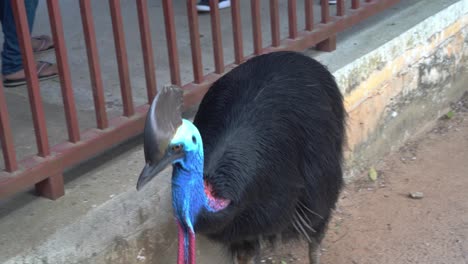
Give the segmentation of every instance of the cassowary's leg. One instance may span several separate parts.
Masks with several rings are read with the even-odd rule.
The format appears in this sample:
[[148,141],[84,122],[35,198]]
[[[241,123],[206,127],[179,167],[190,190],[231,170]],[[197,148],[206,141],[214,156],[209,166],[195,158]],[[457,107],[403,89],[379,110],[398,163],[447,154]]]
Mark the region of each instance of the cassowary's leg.
[[320,225],[316,226],[316,232],[311,239],[308,245],[309,247],[309,263],[312,264],[319,264],[320,262],[320,244],[324,237],[326,228],[328,221],[328,216]]
[[320,262],[320,245],[318,241],[312,237],[311,242],[308,243],[309,249],[309,263],[312,264],[319,264]]

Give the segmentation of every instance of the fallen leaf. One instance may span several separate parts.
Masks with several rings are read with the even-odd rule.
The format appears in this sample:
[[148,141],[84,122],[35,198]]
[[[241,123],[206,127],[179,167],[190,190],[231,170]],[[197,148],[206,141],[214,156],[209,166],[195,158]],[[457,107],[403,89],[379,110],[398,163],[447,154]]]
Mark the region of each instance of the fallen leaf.
[[368,176],[371,181],[376,181],[378,176],[378,174],[376,170],[374,170],[376,169],[372,167],[369,169]]
[[447,119],[451,119],[454,115],[454,112],[452,111],[450,111],[445,115]]

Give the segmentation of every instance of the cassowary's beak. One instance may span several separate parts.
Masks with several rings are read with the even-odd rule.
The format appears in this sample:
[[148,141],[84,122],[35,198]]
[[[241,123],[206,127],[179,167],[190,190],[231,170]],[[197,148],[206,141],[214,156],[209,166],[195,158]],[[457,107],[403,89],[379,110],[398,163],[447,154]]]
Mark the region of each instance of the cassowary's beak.
[[183,92],[180,88],[173,86],[164,86],[154,100],[148,112],[144,132],[144,149],[146,164],[138,179],[137,186],[137,190],[139,190],[176,159],[181,157],[180,154],[175,155],[167,151],[168,147],[178,128],[182,123],[181,112]]
[[161,160],[157,161],[154,163],[147,163],[143,169],[138,179],[137,186],[137,190],[139,190],[145,185],[153,179],[157,174],[163,170],[169,165],[176,159],[179,157],[177,156],[167,154],[163,156]]

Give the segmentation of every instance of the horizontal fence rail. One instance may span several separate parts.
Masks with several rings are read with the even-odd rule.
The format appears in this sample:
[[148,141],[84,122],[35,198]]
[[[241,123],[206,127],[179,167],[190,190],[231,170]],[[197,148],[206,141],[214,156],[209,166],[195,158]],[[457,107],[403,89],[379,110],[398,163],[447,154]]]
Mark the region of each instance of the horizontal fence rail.
[[[138,20],[141,41],[147,98],[147,103],[136,107],[134,105],[122,14],[120,0],[108,0],[113,32],[119,77],[123,113],[119,116],[109,119],[106,110],[104,90],[91,3],[91,0],[79,0],[80,11],[90,76],[90,88],[92,92],[96,121],[96,127],[87,128],[80,133],[64,34],[64,29],[60,11],[59,0],[47,0],[47,5],[57,60],[68,137],[67,141],[51,146],[49,144],[44,112],[24,3],[24,0],[4,0],[11,1],[27,80],[27,87],[37,147],[37,154],[18,160],[14,144],[14,135],[7,108],[7,95],[0,83],[0,138],[4,163],[4,170],[0,172],[0,199],[34,186],[39,195],[55,200],[64,194],[63,171],[118,144],[142,133],[148,107],[157,92],[156,68],[151,34],[147,0],[135,0]],[[184,109],[190,109],[197,106],[213,82],[231,69],[253,56],[281,50],[302,51],[311,47],[324,51],[336,50],[336,34],[345,30],[365,19],[387,9],[400,0],[338,0],[336,7],[331,8],[326,0],[322,0],[319,6],[314,6],[318,0],[306,0],[302,1],[290,0],[271,0],[267,3],[256,0],[247,1],[231,0],[230,17],[220,17],[220,12],[217,8],[218,0],[209,1],[212,11],[210,15],[212,48],[214,63],[214,72],[205,74],[200,39],[198,16],[196,9],[197,0],[186,0],[186,6],[190,45],[193,81],[182,85],[174,11],[174,0],[157,0],[162,2],[163,16],[167,46],[168,65],[171,83],[180,86],[184,89]],[[229,19],[232,25],[233,55],[234,61],[226,65],[220,24],[222,19]],[[242,32],[252,30],[253,43],[245,43]],[[270,26],[262,25],[262,9],[268,10],[265,14],[269,16]],[[271,30],[271,40],[268,40],[269,45],[263,46],[263,33]],[[250,28],[243,28],[242,24],[243,18],[248,16],[252,19]],[[285,5],[287,17],[280,19],[280,3]],[[250,13],[241,13],[241,4],[249,5]],[[287,25],[287,36],[281,36],[280,25]],[[252,45],[253,54],[245,55],[244,47]],[[298,23],[298,11],[304,13],[304,22]],[[314,18],[314,8],[320,8],[320,17]]]

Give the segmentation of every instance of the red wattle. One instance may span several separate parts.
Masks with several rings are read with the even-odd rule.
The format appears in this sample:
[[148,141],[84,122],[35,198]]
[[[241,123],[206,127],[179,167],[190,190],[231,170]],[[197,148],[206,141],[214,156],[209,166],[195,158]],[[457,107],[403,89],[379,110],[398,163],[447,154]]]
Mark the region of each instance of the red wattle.
[[206,196],[208,200],[208,206],[214,210],[215,211],[219,211],[226,208],[230,203],[230,199],[218,198],[220,197],[215,197],[213,192],[213,188],[211,184],[205,181],[204,184],[204,191]]

